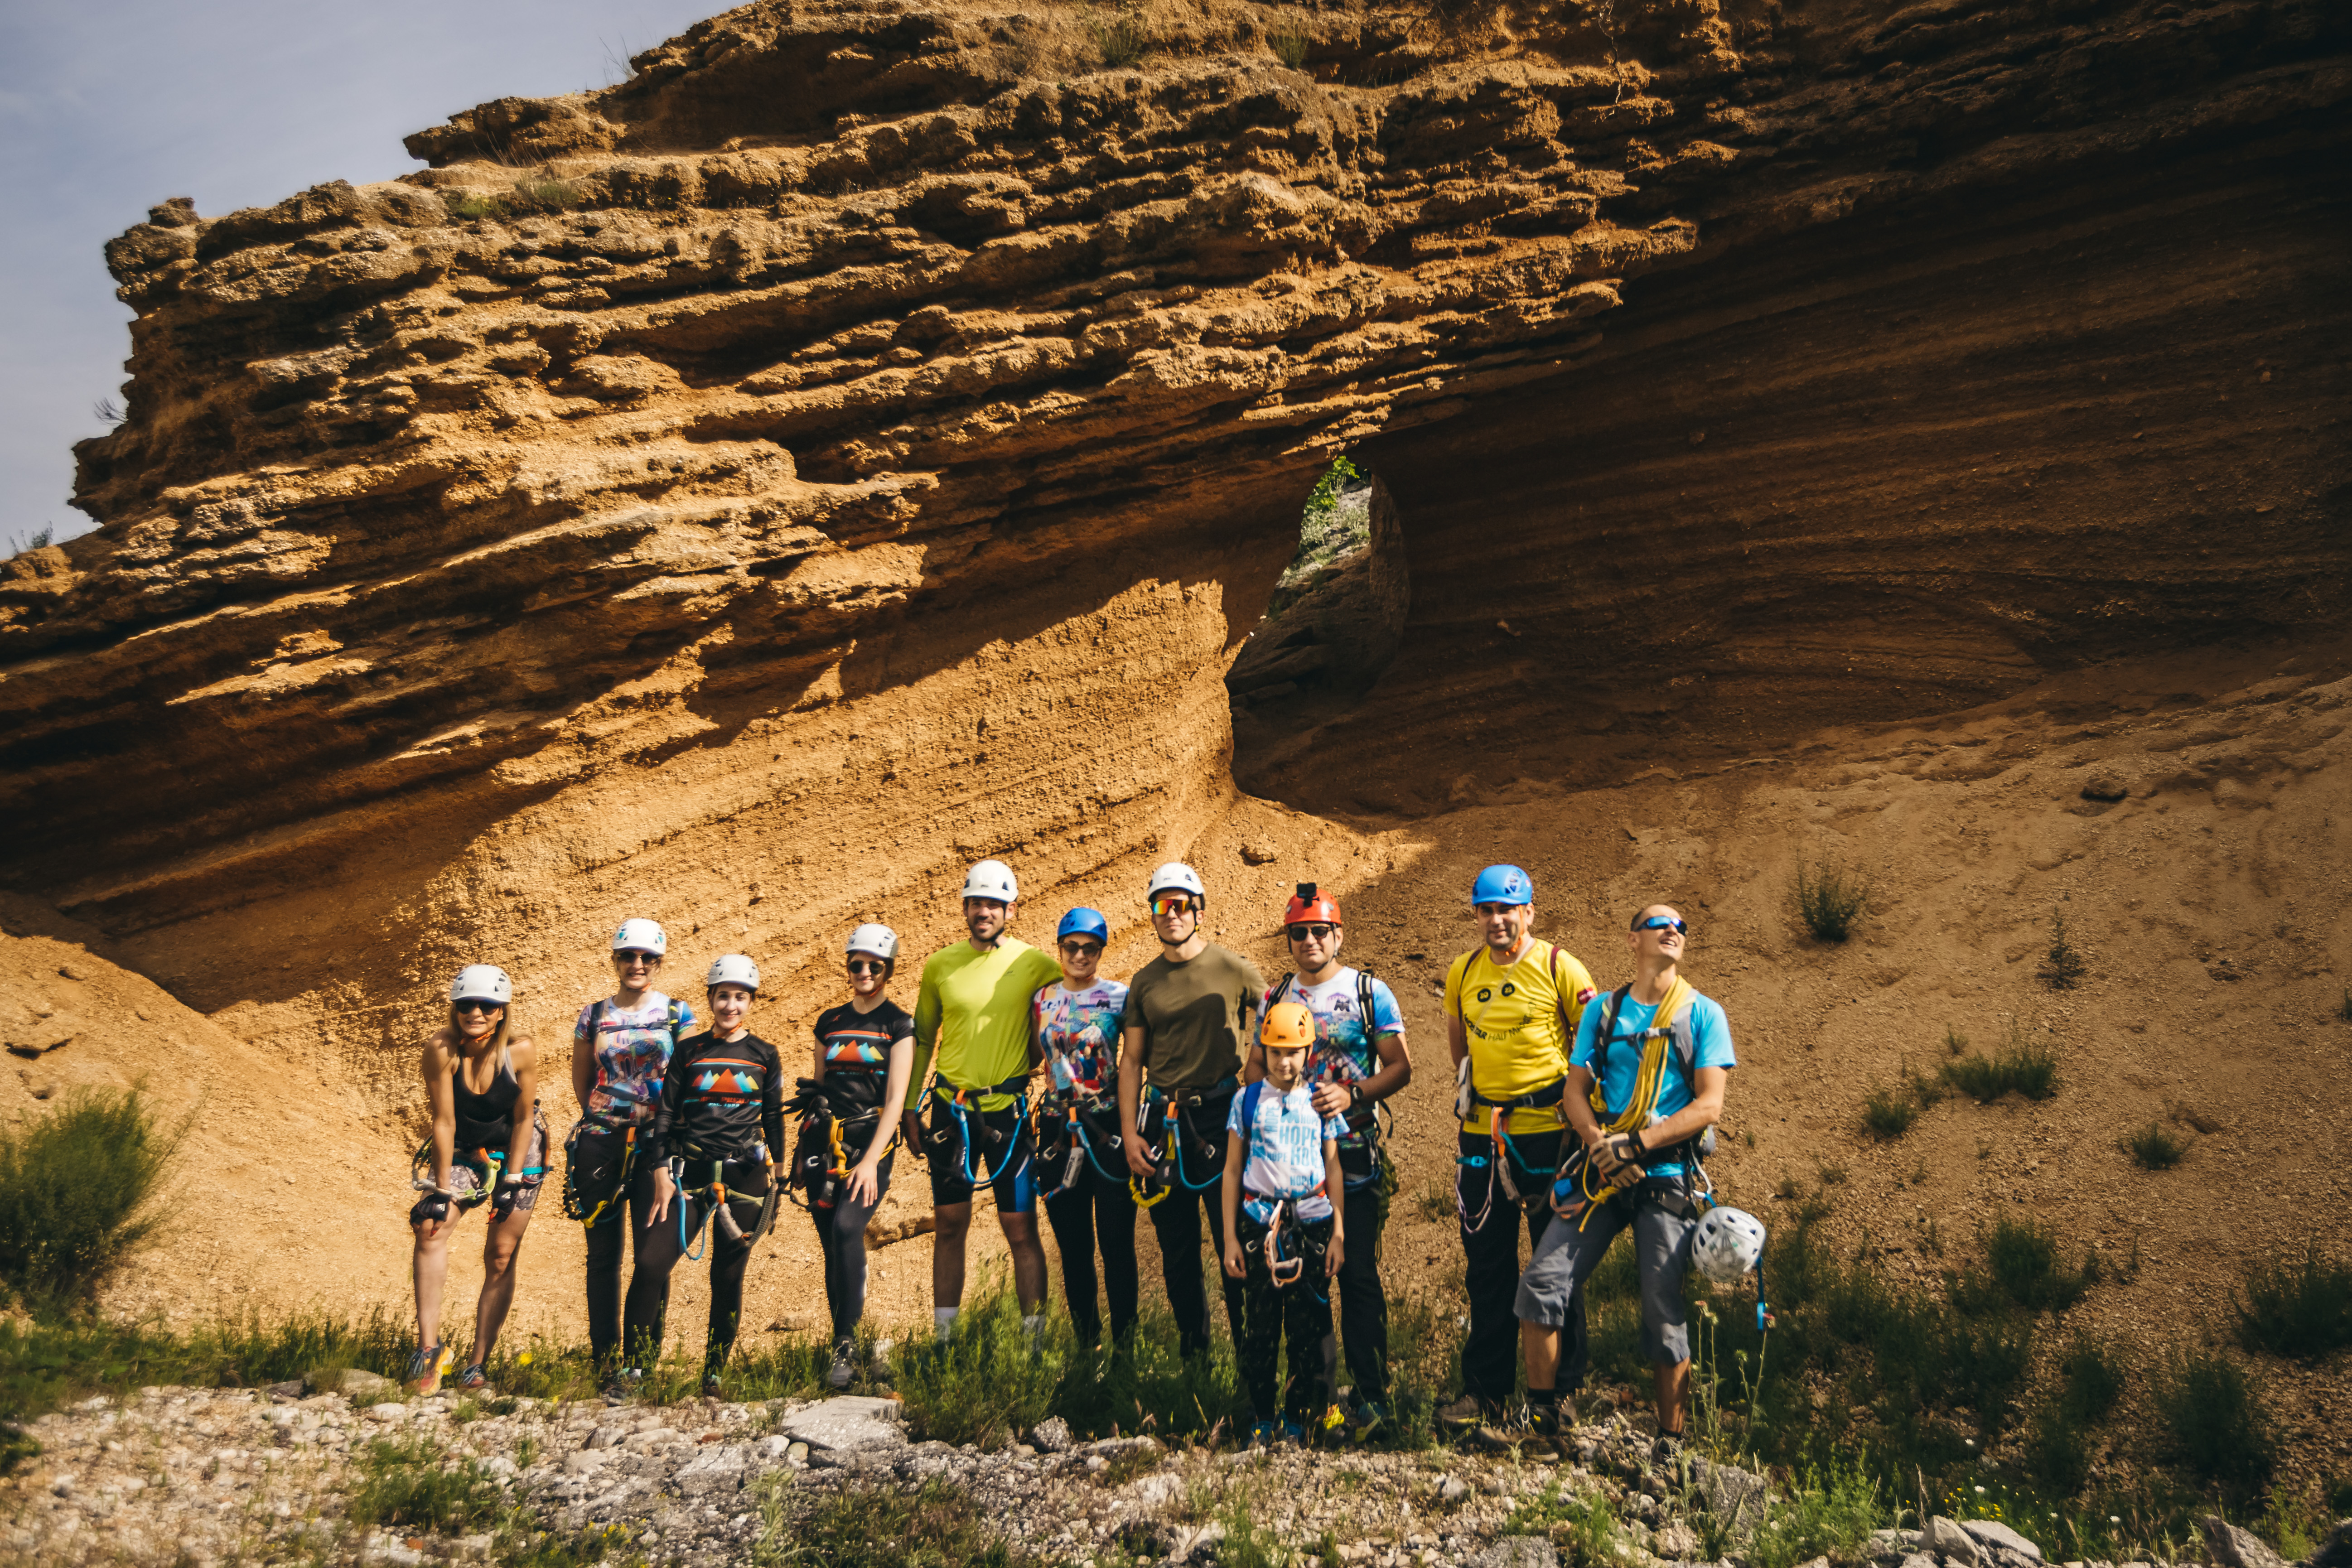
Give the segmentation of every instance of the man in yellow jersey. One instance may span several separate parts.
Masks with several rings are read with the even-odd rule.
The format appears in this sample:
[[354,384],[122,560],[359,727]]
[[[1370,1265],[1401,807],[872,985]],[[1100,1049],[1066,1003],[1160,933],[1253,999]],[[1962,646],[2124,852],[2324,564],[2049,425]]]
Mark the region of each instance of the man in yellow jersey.
[[[1459,1432],[1501,1417],[1513,1387],[1519,1327],[1513,1310],[1520,1266],[1518,1234],[1523,1215],[1532,1247],[1538,1247],[1552,1216],[1549,1190],[1559,1156],[1570,1049],[1581,1012],[1596,993],[1589,970],[1572,955],[1533,936],[1533,879],[1519,867],[1497,864],[1480,872],[1471,892],[1485,944],[1456,959],[1449,968],[1444,994],[1460,1121],[1457,1203],[1471,1320],[1463,1352],[1464,1394],[1437,1412],[1441,1426]],[[1569,1365],[1580,1377],[1585,1353],[1585,1324],[1580,1296],[1561,1323]],[[1554,1389],[1547,1388],[1535,1419],[1543,1424]]]
[[[1030,1004],[1037,989],[1061,974],[1054,957],[1004,934],[1017,911],[1018,880],[1004,863],[990,859],[972,867],[963,889],[962,906],[969,939],[930,955],[922,971],[914,1018],[916,1053],[903,1122],[904,1138],[928,1163],[936,1218],[933,1267],[936,1334],[945,1340],[958,1313],[966,1274],[966,1247],[974,1190],[985,1179],[995,1188],[999,1220],[1011,1249],[1016,1293],[1032,1332],[1037,1330],[1045,1289],[1045,1262],[1035,1221],[1036,1184],[1022,1094],[1029,1071]],[[921,1117],[927,1099],[930,1114],[928,1130]]]

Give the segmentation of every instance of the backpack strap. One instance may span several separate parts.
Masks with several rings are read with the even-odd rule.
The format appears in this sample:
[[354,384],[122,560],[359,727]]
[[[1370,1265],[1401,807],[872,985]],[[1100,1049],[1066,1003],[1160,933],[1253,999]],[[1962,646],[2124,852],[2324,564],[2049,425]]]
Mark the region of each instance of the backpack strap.
[[1263,1079],[1250,1083],[1243,1092],[1241,1110],[1241,1128],[1245,1148],[1252,1136],[1264,1083]]

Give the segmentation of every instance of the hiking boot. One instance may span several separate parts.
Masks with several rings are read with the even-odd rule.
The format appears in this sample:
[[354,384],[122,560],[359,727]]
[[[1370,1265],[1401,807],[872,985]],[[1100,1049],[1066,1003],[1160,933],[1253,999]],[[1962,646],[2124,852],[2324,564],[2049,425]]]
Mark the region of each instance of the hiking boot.
[[483,1392],[488,1385],[484,1363],[477,1362],[467,1365],[457,1375],[456,1385],[460,1391],[470,1394]]
[[1573,1405],[1568,1404],[1564,1409],[1536,1404],[1530,1407],[1526,1447],[1530,1451],[1549,1453],[1557,1458],[1567,1458],[1566,1431],[1573,1417]]
[[1277,1420],[1259,1420],[1253,1426],[1248,1447],[1255,1449],[1270,1448],[1283,1440],[1283,1424]]
[[1280,1423],[1280,1441],[1294,1446],[1305,1447],[1307,1433],[1306,1426],[1298,1421],[1286,1418]]
[[1380,1402],[1366,1402],[1356,1406],[1350,1420],[1349,1434],[1350,1439],[1358,1443],[1363,1443],[1387,1424],[1388,1416],[1384,1406]]
[[1434,1414],[1439,1428],[1459,1435],[1475,1429],[1484,1422],[1499,1414],[1499,1406],[1468,1393],[1438,1408]]
[[826,1381],[829,1387],[835,1391],[846,1390],[854,1381],[856,1374],[856,1348],[853,1341],[844,1340],[836,1342]]
[[451,1352],[443,1345],[436,1344],[431,1347],[421,1347],[412,1355],[403,1384],[407,1393],[418,1394],[429,1394],[437,1392],[453,1359]]
[[1678,1472],[1687,1454],[1686,1434],[1680,1431],[1662,1432],[1654,1444],[1652,1456],[1653,1463]]
[[619,1405],[634,1399],[640,1391],[644,1376],[642,1370],[623,1367],[615,1372],[604,1389],[603,1397],[608,1405]]
[[701,1395],[706,1398],[716,1400],[721,1398],[722,1389],[720,1375],[717,1371],[705,1373],[701,1384]]

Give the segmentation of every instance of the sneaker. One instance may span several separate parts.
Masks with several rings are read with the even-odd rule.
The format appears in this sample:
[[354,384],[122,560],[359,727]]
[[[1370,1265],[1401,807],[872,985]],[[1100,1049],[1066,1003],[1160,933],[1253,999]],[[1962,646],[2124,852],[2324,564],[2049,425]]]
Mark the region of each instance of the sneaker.
[[720,1374],[715,1371],[706,1373],[702,1378],[700,1393],[704,1398],[716,1400],[721,1397],[722,1392]]
[[642,1370],[623,1368],[616,1371],[604,1388],[603,1396],[608,1405],[619,1405],[635,1398],[640,1391],[644,1376]]
[[1362,1443],[1386,1425],[1388,1418],[1384,1406],[1380,1402],[1368,1402],[1356,1405],[1350,1419],[1349,1436],[1354,1441]]
[[1530,1449],[1548,1453],[1559,1458],[1568,1457],[1564,1441],[1567,1427],[1573,1418],[1572,1404],[1564,1410],[1542,1405],[1530,1406],[1526,1447]]
[[854,1382],[856,1373],[855,1342],[845,1339],[835,1345],[826,1382],[829,1387],[836,1391],[845,1390]]
[[404,1389],[411,1394],[428,1394],[437,1392],[453,1358],[451,1353],[445,1346],[437,1344],[431,1347],[422,1347],[413,1353],[404,1383]]
[[1316,1437],[1318,1442],[1329,1442],[1343,1434],[1349,1424],[1349,1413],[1343,1405],[1335,1402],[1329,1405],[1316,1425]]
[[1500,1412],[1497,1406],[1473,1394],[1465,1394],[1459,1398],[1438,1408],[1435,1413],[1435,1419],[1440,1428],[1458,1434],[1469,1432]]
[[1686,1436],[1683,1431],[1662,1432],[1654,1444],[1652,1456],[1654,1464],[1677,1468],[1687,1452]]
[[1299,1422],[1286,1418],[1280,1423],[1280,1440],[1286,1443],[1303,1447],[1307,1439],[1307,1428]]
[[469,1394],[481,1392],[488,1387],[484,1363],[477,1362],[467,1365],[457,1375],[456,1384],[459,1390]]
[[1250,1448],[1260,1449],[1270,1448],[1283,1440],[1283,1424],[1277,1420],[1262,1420],[1255,1423],[1252,1429],[1249,1445]]

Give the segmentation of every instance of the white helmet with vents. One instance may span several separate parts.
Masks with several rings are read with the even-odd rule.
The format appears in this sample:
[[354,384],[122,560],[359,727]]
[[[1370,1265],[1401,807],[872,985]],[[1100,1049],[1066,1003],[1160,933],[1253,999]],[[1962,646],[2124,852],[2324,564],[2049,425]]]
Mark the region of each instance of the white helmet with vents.
[[1003,862],[992,858],[981,861],[971,868],[961,892],[963,899],[981,899],[1009,904],[1017,901],[1019,895],[1017,879],[1012,869]]
[[512,983],[507,972],[495,965],[476,964],[466,966],[450,984],[448,999],[453,1005],[465,1000],[488,1001],[502,1006],[510,1004],[512,997]]
[[667,937],[664,929],[656,922],[649,919],[633,918],[625,921],[617,930],[611,942],[612,951],[617,952],[626,951],[643,951],[657,956],[667,956]]
[[1756,1269],[1761,1258],[1767,1237],[1765,1226],[1751,1214],[1734,1208],[1716,1205],[1700,1218],[1692,1240],[1692,1261],[1706,1277],[1717,1284],[1733,1285]]
[[1191,866],[1179,862],[1170,862],[1162,865],[1154,871],[1147,889],[1147,902],[1166,891],[1181,891],[1205,904],[1205,890],[1199,874]]
[[887,925],[877,922],[867,922],[859,925],[850,935],[845,948],[846,954],[864,952],[890,963],[895,961],[898,940],[894,931]]
[[713,961],[706,975],[706,987],[711,989],[723,985],[739,985],[757,993],[761,984],[761,974],[756,963],[748,956],[740,954],[725,954]]

